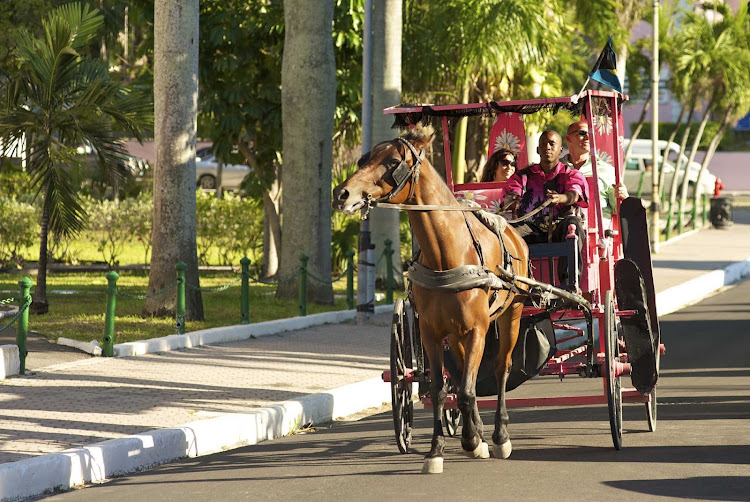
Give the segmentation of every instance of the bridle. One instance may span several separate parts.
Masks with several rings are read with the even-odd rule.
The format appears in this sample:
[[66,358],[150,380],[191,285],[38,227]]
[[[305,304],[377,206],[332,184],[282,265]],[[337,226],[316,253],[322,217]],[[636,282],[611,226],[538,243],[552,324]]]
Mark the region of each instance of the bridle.
[[365,201],[365,210],[362,219],[366,219],[371,208],[378,204],[386,202],[392,199],[403,190],[407,183],[411,182],[408,196],[405,200],[410,201],[414,196],[419,177],[420,167],[424,159],[424,152],[418,152],[416,148],[408,141],[400,137],[395,140],[404,145],[412,154],[414,160],[412,165],[408,165],[405,154],[397,166],[386,171],[385,176],[390,176],[395,183],[395,187],[385,195],[377,199],[373,199],[369,193]]

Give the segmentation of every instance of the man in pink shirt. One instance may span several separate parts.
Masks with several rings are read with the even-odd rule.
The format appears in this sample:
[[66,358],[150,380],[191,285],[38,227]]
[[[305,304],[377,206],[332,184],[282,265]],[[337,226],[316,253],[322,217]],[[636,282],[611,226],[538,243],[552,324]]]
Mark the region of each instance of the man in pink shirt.
[[[518,171],[506,182],[504,193],[504,205],[511,204],[518,209],[518,215],[523,216],[548,200],[552,202],[551,206],[515,227],[529,244],[552,242],[561,242],[567,237],[569,224],[575,225],[578,238],[579,262],[578,270],[581,271],[581,255],[585,231],[580,217],[583,213],[582,208],[587,207],[589,198],[587,181],[581,172],[566,165],[559,160],[562,147],[562,138],[555,130],[545,130],[540,137],[537,151],[540,156],[540,162]],[[565,280],[565,274],[561,274],[561,280]]]

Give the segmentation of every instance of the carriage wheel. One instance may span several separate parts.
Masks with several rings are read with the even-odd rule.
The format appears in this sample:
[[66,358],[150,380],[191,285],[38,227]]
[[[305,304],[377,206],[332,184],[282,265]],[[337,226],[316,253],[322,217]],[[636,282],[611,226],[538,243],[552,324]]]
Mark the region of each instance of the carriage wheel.
[[650,396],[649,402],[645,403],[646,409],[646,416],[649,429],[650,432],[655,432],[656,428],[657,414],[657,407],[656,390],[652,389]]
[[[461,417],[460,410],[456,409],[447,409],[443,408],[443,421],[448,435],[453,437],[457,434]],[[449,394],[457,394],[458,390],[457,386],[452,378],[449,377],[445,385],[446,392]]]
[[622,395],[620,377],[615,375],[614,363],[619,360],[619,348],[616,324],[616,317],[612,290],[605,291],[603,324],[604,328],[601,332],[605,338],[606,382],[607,399],[609,411],[611,432],[615,449],[620,450],[622,446]]
[[401,453],[406,453],[411,442],[413,418],[412,384],[405,381],[406,368],[412,369],[412,353],[408,318],[405,312],[403,299],[398,299],[395,304],[392,325],[390,355],[392,409],[397,445]]

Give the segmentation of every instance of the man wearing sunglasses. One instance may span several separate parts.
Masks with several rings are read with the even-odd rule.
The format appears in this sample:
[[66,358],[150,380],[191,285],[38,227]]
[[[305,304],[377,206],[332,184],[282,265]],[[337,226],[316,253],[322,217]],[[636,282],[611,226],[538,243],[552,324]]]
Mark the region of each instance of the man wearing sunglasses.
[[[571,123],[567,130],[566,139],[569,153],[559,159],[565,164],[580,171],[585,177],[593,177],[593,169],[591,159],[588,123],[584,120]],[[596,163],[597,167],[599,195],[600,199],[605,228],[611,226],[611,215],[616,212],[617,205],[616,199],[622,200],[628,197],[628,193],[623,183],[615,185],[615,171],[613,166],[602,160],[597,156]]]
[[[589,200],[588,186],[582,173],[560,161],[562,142],[560,134],[553,130],[546,130],[541,134],[537,150],[540,156],[540,162],[518,171],[510,177],[504,188],[503,202],[506,207],[515,208],[520,216],[530,213],[547,201],[551,203],[550,207],[519,223],[515,227],[528,244],[552,242],[563,242],[568,234],[568,228],[570,224],[574,225],[578,237],[578,261],[579,283],[582,270],[581,254],[585,231],[580,217]],[[561,258],[558,273],[561,283],[567,282],[567,258]]]

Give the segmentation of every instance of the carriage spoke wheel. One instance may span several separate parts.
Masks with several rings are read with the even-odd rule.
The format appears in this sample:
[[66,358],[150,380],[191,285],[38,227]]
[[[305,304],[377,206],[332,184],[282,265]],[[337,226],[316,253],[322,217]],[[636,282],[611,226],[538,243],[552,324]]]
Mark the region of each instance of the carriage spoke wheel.
[[[452,437],[457,435],[461,417],[460,410],[456,409],[449,409],[443,408],[443,422],[448,435]],[[449,394],[457,394],[458,388],[451,376],[446,382],[445,385],[446,392]]]
[[408,318],[405,311],[403,299],[399,299],[395,302],[391,334],[390,359],[392,407],[395,434],[398,448],[401,453],[406,453],[411,442],[413,421],[412,385],[405,380],[406,370],[412,368],[412,353]]
[[649,402],[645,403],[646,409],[646,416],[648,427],[650,432],[655,432],[656,428],[657,414],[657,407],[656,390],[652,388],[649,398]]
[[609,411],[611,433],[615,449],[620,450],[622,446],[622,394],[620,376],[615,376],[615,362],[619,360],[619,348],[616,324],[616,316],[612,291],[605,291],[603,326],[604,324],[603,335],[605,339],[606,381],[607,400]]

